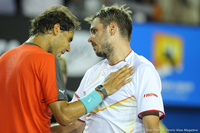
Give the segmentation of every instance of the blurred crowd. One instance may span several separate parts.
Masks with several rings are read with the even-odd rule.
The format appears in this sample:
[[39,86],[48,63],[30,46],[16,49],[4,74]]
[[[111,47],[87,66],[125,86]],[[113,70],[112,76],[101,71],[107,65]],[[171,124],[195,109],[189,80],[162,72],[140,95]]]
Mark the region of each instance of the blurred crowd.
[[42,12],[48,7],[55,4],[61,4],[67,6],[81,21],[87,16],[96,12],[100,9],[102,5],[108,6],[117,3],[121,5],[125,4],[130,7],[133,13],[132,17],[134,21],[139,23],[146,22],[158,22],[178,24],[193,25],[200,25],[200,0],[0,0],[0,15],[22,15],[28,17],[33,17]]

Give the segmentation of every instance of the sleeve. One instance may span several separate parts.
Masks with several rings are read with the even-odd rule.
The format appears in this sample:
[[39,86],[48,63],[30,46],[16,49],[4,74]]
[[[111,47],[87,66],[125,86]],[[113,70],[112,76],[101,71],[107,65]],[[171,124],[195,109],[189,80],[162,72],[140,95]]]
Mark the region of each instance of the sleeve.
[[[86,87],[89,80],[89,76],[87,75],[90,75],[90,70],[91,72],[90,68],[86,73],[81,81],[81,82],[77,90],[74,94],[72,101],[75,101],[84,96],[85,96],[84,91],[84,90]],[[79,120],[83,122],[87,121],[86,120],[86,115],[84,115],[80,117]]]
[[66,90],[63,77],[62,72],[60,68],[60,66],[57,58],[55,57],[54,56],[55,60],[56,74],[56,78],[57,88],[58,96],[58,100],[67,100],[66,91]]
[[56,57],[52,55],[46,57],[45,61],[42,62],[40,72],[40,79],[42,86],[43,93],[45,100],[47,103],[48,104],[55,101],[60,100],[67,100],[66,94],[66,90],[65,87],[64,82],[58,61]]
[[136,97],[138,105],[137,112],[138,112],[138,116],[141,120],[142,119],[141,114],[145,112],[154,111],[160,112],[159,113],[160,120],[161,119],[163,119],[165,115],[164,110],[162,98],[161,93],[161,81],[159,76],[157,72],[153,66],[148,64],[146,65],[142,65],[138,68],[137,75],[137,80],[138,78],[136,85],[137,83]]

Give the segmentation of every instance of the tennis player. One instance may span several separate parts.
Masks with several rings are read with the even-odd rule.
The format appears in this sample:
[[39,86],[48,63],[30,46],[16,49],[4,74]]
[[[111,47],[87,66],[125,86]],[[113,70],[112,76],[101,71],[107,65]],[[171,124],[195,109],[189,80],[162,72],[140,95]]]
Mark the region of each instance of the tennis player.
[[135,67],[135,73],[131,76],[133,80],[128,84],[124,85],[120,90],[104,99],[102,103],[100,104],[89,113],[81,117],[75,122],[67,128],[74,129],[74,131],[89,133],[139,133],[160,132],[159,125],[159,121],[165,117],[161,92],[161,80],[155,68],[152,63],[142,56],[137,54],[131,49],[130,44],[132,28],[131,11],[123,6],[114,5],[106,8],[104,5],[97,14],[86,19],[91,25],[90,29],[91,35],[88,41],[93,48],[97,56],[103,57],[107,58],[105,59],[89,69],[84,76],[79,87],[74,96],[73,101],[75,101],[93,91],[95,86],[102,84],[106,76],[115,71],[128,64]]

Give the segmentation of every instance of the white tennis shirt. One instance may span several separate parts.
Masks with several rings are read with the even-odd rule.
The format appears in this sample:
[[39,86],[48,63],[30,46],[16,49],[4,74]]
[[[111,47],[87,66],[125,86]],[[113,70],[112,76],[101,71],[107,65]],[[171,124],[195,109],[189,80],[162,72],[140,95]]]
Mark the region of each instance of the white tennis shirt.
[[164,118],[165,114],[164,112],[163,103],[161,95],[161,83],[160,78],[152,63],[146,59],[142,56],[137,55],[134,51],[131,51],[129,55],[125,59],[124,61],[121,61],[114,65],[109,65],[107,59],[105,59],[92,67],[87,71],[82,80],[78,89],[75,93],[74,97],[72,101],[74,101],[79,98],[84,96],[96,88],[98,85],[103,84],[104,80],[110,73],[118,70],[125,65],[128,64],[131,66],[134,66],[134,74],[131,76],[133,80],[129,83],[123,86],[120,90],[104,99],[101,104],[100,104],[89,113],[79,118],[79,120],[86,122],[86,126],[84,132],[85,133],[134,133],[138,132],[142,133],[145,132],[143,123],[141,117],[141,113],[151,111],[158,111],[159,113],[160,119]]

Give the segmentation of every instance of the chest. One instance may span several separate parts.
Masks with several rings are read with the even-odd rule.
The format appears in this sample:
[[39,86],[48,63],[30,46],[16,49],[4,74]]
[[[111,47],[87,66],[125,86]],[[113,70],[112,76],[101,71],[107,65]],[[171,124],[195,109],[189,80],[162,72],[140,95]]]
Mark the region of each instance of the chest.
[[[105,106],[103,107],[110,106],[114,107],[114,105],[121,106],[126,106],[126,107],[130,105],[131,106],[136,106],[135,92],[134,90],[135,90],[133,83],[134,82],[132,82],[125,85],[119,90],[113,94],[107,97],[107,98],[103,100],[102,104],[99,105],[101,106]],[[115,72],[119,69],[111,69],[103,68],[105,69],[97,70],[91,74],[89,79],[85,85],[84,92],[83,90],[84,95],[86,95],[96,88],[99,85],[104,83],[104,80],[110,73]]]

